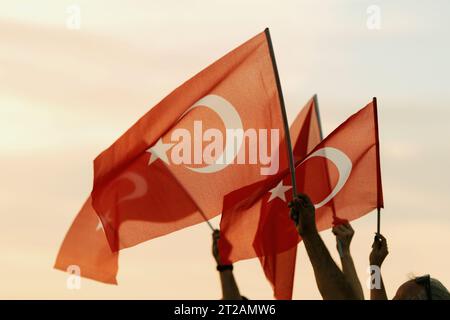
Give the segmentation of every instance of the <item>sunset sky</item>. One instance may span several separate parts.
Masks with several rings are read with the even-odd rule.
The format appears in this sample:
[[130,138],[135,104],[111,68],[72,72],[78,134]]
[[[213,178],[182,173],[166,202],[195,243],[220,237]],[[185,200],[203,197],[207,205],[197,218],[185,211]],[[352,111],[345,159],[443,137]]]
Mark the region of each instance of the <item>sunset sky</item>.
[[[211,252],[211,233],[205,223],[142,244],[121,252],[118,287],[83,279],[81,290],[67,290],[66,285],[67,274],[53,269],[54,260],[65,234],[92,187],[92,160],[154,105],[179,85],[235,47],[269,26],[271,33],[289,117],[292,121],[300,108],[314,93],[318,94],[324,134],[328,134],[349,116],[367,104],[375,95],[378,99],[383,187],[386,208],[382,212],[382,233],[387,237],[390,253],[383,267],[383,274],[389,297],[393,297],[397,287],[412,275],[430,274],[450,288],[450,171],[448,167],[450,162],[450,36],[450,1],[364,1],[234,1],[49,1],[0,0],[0,299],[93,299],[110,298],[133,299],[217,299],[221,296],[219,279]],[[356,233],[351,247],[357,271],[364,286],[367,279],[368,256],[376,227],[376,215],[375,211],[352,223]],[[242,293],[251,299],[272,299],[272,291],[256,258],[235,264],[235,275]],[[293,299],[320,299],[312,269],[303,245],[299,245]],[[80,30],[67,28],[68,9],[72,4],[80,7]],[[380,8],[380,29],[369,29],[367,8],[374,5]],[[329,230],[321,233],[334,257],[338,259],[334,237]],[[211,224],[220,225],[217,217]]]

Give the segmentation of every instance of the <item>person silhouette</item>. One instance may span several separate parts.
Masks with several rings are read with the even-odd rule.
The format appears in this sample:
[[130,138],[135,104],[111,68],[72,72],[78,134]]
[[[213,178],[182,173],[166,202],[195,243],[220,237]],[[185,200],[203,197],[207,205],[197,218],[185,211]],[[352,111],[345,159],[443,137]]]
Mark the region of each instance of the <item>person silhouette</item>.
[[[450,300],[450,294],[447,288],[438,280],[427,275],[415,277],[405,282],[398,288],[393,300]],[[388,300],[381,272],[381,266],[389,253],[386,239],[382,234],[376,235],[372,246],[372,250],[369,257],[369,262],[372,267],[377,267],[380,271],[379,275],[380,279],[380,286],[376,286],[372,285],[371,290],[371,300]]]

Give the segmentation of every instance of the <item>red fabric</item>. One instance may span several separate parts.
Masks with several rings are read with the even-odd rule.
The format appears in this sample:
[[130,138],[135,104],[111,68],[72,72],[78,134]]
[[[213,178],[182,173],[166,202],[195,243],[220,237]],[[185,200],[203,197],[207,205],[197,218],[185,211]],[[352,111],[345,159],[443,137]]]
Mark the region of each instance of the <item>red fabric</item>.
[[[199,173],[189,169],[184,165],[174,164],[171,157],[166,163],[161,158],[149,164],[151,156],[148,150],[157,146],[160,141],[166,144],[172,141],[170,136],[178,129],[187,129],[194,137],[192,144],[194,149],[199,139],[195,138],[195,121],[201,120],[204,130],[213,127],[225,133],[224,119],[205,105],[191,109],[194,104],[204,97],[214,95],[226,100],[233,106],[242,122],[242,129],[276,129],[280,133],[275,149],[279,149],[280,141],[284,141],[284,133],[275,76],[266,35],[261,33],[225,56],[176,89],[146,114],[110,147],[97,157],[94,163],[94,187],[92,193],[93,205],[104,226],[109,243],[114,251],[131,246],[203,221],[201,212],[209,219],[221,213],[224,196],[232,191],[265,178],[261,174],[262,164],[231,164],[219,171],[212,173]],[[281,162],[286,153],[282,142]],[[197,169],[207,166],[203,163],[192,166]],[[248,153],[247,147],[242,147],[239,151]],[[171,149],[165,155],[169,155],[175,150]]]
[[[89,197],[77,216],[66,236],[56,259],[55,268],[64,271],[71,265],[76,265],[80,267],[81,271],[81,276],[106,283],[116,284],[116,276],[118,269],[118,253],[111,251],[99,219],[94,210],[91,203],[91,198]],[[305,134],[314,136],[319,128],[317,123],[307,120],[311,117],[316,117],[313,101],[312,98],[297,117],[291,127],[291,134],[295,142],[304,125],[308,124],[312,129]],[[150,186],[152,193],[156,193],[157,197],[162,197],[165,189],[178,187],[171,184],[172,180],[170,176],[161,175],[165,170],[150,171],[153,181],[159,181],[159,183],[155,183]],[[176,215],[182,216],[189,210],[195,210],[195,205],[185,208],[187,211],[177,211],[178,207],[171,202],[164,204],[167,215],[166,220],[182,225],[190,221],[186,219],[178,219]],[[283,152],[280,156],[280,168],[286,169],[287,165],[287,156]],[[277,264],[277,255],[268,258],[266,263],[272,263]],[[189,199],[182,198],[184,194],[180,189],[180,197],[183,202],[189,201]],[[164,189],[157,187],[161,183],[165,185]],[[127,179],[133,179],[132,174]],[[162,168],[156,163],[157,168]],[[281,277],[276,277],[279,282]],[[155,228],[154,233],[159,232]],[[308,148],[312,148],[311,144]]]
[[[259,257],[260,262],[266,277],[272,286],[275,298],[287,300],[292,299],[293,285],[295,270],[297,250],[297,245],[285,251],[280,253]],[[322,140],[321,135],[321,125],[314,98],[311,98],[301,111],[291,126],[290,131],[291,136],[294,147],[293,150],[295,160],[303,160],[309,152]],[[282,233],[274,236],[277,237],[283,237]],[[269,215],[277,214],[271,210]]]
[[99,219],[91,204],[91,198],[89,197],[78,214],[68,232],[60,248],[54,267],[55,268],[66,272],[69,266],[74,265],[79,267],[81,272],[80,276],[110,284],[117,284],[116,276],[118,269],[118,253],[112,252],[107,240]]
[[348,223],[348,220],[346,219],[341,219],[337,217],[334,217],[332,224],[333,227],[344,224]]
[[266,277],[272,286],[275,299],[280,300],[292,300],[293,286],[295,272],[297,249],[297,245],[285,251],[276,254],[259,257],[260,262]]
[[[384,201],[382,189],[381,168],[380,164],[379,166],[378,164],[377,171],[378,190],[377,199],[377,208],[384,208]],[[379,137],[378,117],[377,108],[377,99],[373,98],[373,103],[375,111],[374,118],[375,116],[375,130],[376,136],[377,158],[377,162],[380,163],[380,158]]]
[[[378,189],[377,175],[379,163],[377,159],[377,149],[375,123],[376,107],[371,103],[343,123],[311,152],[306,159],[296,164],[296,177],[300,192],[308,194],[315,205],[322,205],[316,208],[316,222],[319,230],[329,229],[337,219],[355,220],[377,207]],[[224,264],[254,257],[268,256],[284,252],[294,247],[301,240],[296,231],[294,224],[289,217],[289,211],[287,204],[292,198],[292,190],[278,193],[286,198],[276,197],[271,199],[273,189],[281,183],[287,187],[291,186],[289,171],[286,171],[264,181],[245,187],[226,196],[224,202],[224,210],[221,222],[221,239],[219,247]],[[340,189],[330,201],[322,203],[339,185],[340,178],[345,177],[348,172],[348,178]],[[326,148],[333,149],[325,149],[327,157],[315,156]],[[335,162],[341,169],[340,175]],[[340,158],[334,162],[328,159]],[[352,166],[350,171],[348,165]]]

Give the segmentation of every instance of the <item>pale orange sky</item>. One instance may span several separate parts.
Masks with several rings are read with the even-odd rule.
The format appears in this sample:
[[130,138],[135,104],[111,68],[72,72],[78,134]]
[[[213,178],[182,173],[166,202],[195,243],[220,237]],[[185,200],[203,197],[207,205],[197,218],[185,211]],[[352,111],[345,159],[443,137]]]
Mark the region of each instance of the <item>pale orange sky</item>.
[[[429,273],[450,287],[450,257],[447,250],[450,245],[449,163],[450,73],[450,24],[444,13],[450,11],[450,4],[446,1],[318,1],[221,1],[126,1],[18,1],[0,0],[0,7],[0,202],[0,298],[84,298],[215,299],[220,297],[219,279],[210,252],[210,231],[204,223],[123,251],[120,259],[119,286],[111,286],[84,279],[80,290],[67,290],[67,275],[52,268],[61,241],[91,188],[93,159],[150,108],[177,86],[230,50],[265,28],[270,27],[290,120],[314,93],[318,94],[325,134],[329,133],[340,123],[376,96],[379,100],[382,169],[385,200],[381,229],[388,239],[390,250],[383,272],[389,295],[411,274]],[[273,294],[256,259],[237,263],[234,271],[243,294],[253,299],[271,299]],[[368,256],[376,225],[376,214],[372,213],[353,223],[356,233],[352,247],[355,263],[362,282],[367,280]],[[294,299],[320,298],[304,247],[299,245]],[[77,3],[81,10],[81,30],[68,30],[66,7]],[[367,7],[377,4],[381,10],[381,30],[370,30],[366,27]],[[323,236],[333,255],[337,258],[332,232],[324,231]]]

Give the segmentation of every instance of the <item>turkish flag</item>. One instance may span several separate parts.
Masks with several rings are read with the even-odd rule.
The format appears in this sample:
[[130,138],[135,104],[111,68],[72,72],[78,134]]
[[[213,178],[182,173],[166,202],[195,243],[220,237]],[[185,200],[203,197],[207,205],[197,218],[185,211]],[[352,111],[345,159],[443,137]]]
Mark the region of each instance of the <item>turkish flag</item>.
[[286,153],[281,108],[273,57],[267,31],[259,34],[208,67],[182,85],[157,104],[110,147],[94,160],[94,185],[92,193],[93,206],[100,218],[113,251],[132,246],[144,241],[184,228],[214,217],[222,212],[223,197],[232,191],[256,182],[279,171],[280,163],[284,162],[282,154]]
[[[70,265],[80,267],[81,276],[102,282],[112,284],[117,284],[116,277],[118,269],[118,252],[112,252],[107,240],[101,223],[92,206],[91,198],[89,197],[78,214],[67,234],[59,251],[55,264],[55,268],[66,272]],[[320,136],[320,125],[318,121],[318,115],[312,98],[301,111],[291,126],[290,132],[294,142],[297,141],[296,146],[302,141],[306,145],[307,150],[312,149],[314,140]],[[280,153],[280,168],[287,169],[287,158],[286,153]],[[277,255],[267,257],[267,263],[277,263]],[[301,153],[295,152],[296,159],[301,159]],[[161,181],[164,182],[165,177],[161,177]],[[156,188],[156,193],[160,188]],[[181,224],[186,222],[181,220]],[[277,276],[277,280],[282,278]],[[130,175],[130,180],[133,179]]]
[[80,271],[80,276],[110,284],[117,284],[116,276],[118,269],[118,252],[112,252],[108,242],[99,218],[92,206],[91,198],[89,197],[78,214],[67,233],[58,253],[54,268],[64,271]]
[[[299,161],[305,158],[307,154],[311,151],[319,144],[322,139],[321,126],[319,116],[316,95],[307,102],[292,124],[290,129],[293,145],[294,158]],[[260,254],[259,258],[266,277],[273,287],[274,295],[277,299],[292,299],[293,280],[294,276],[297,247],[297,245],[281,253]],[[247,218],[255,218],[254,222],[246,221],[242,223],[232,221],[233,232],[241,232],[245,234],[247,230],[248,223],[258,223],[256,221],[260,215],[258,211],[258,206],[254,204],[252,213],[245,213]],[[255,196],[260,206],[263,200],[258,193],[252,194],[250,192],[245,195],[249,197],[246,201],[254,202]],[[222,216],[221,226],[234,217],[225,212]],[[276,215],[276,212],[272,212],[274,208],[268,208],[269,213],[263,216],[269,216]],[[284,234],[274,234],[270,237],[274,239],[284,237]],[[271,223],[271,221],[262,221],[258,222],[262,225]],[[261,181],[260,184],[264,185],[268,182]],[[285,164],[284,169],[287,168],[287,159]],[[268,178],[269,183],[274,179]],[[222,234],[227,231],[221,230]],[[239,215],[235,217],[239,220]],[[223,237],[228,237],[225,233]]]
[[[118,269],[118,252],[112,252],[105,236],[102,225],[92,206],[91,198],[89,197],[70,228],[61,247],[55,264],[55,268],[66,272],[69,266],[79,266],[82,276],[102,282],[116,284],[116,276]],[[294,142],[297,141],[296,146],[302,141],[301,145],[306,145],[306,150],[312,149],[314,145],[312,141],[320,136],[320,125],[318,121],[318,115],[312,98],[301,111],[291,126],[290,132]],[[287,158],[286,153],[280,153],[280,168],[287,169]],[[277,255],[267,257],[267,262],[277,263]],[[186,223],[186,220],[178,220],[174,218],[174,223]],[[301,153],[295,152],[296,159],[301,159]],[[161,183],[165,183],[166,176],[160,176]],[[156,188],[151,192],[159,192],[161,188]],[[167,203],[168,209],[171,209],[171,203]],[[176,208],[166,211],[171,212],[175,212]],[[129,176],[129,180],[133,180],[133,176]],[[165,171],[158,169],[157,173]],[[160,192],[158,196],[164,196]],[[184,201],[190,201],[187,199],[181,199]],[[168,182],[173,181],[168,178]],[[278,281],[282,277],[277,277]],[[134,178],[136,181],[140,178]],[[182,192],[179,196],[183,196]],[[195,210],[194,206],[191,210]]]
[[[275,299],[289,300],[292,299],[293,288],[297,251],[297,245],[283,252],[268,255],[258,256],[266,277],[273,289]],[[293,150],[294,156],[297,161],[304,159],[308,153],[322,141],[322,134],[317,102],[317,97],[315,96],[308,101],[291,126],[290,131],[294,145]],[[276,215],[276,212],[270,212],[268,216]],[[272,235],[278,237],[283,237],[283,234]]]
[[[375,208],[383,206],[379,160],[379,151],[376,103],[372,102],[347,120],[309,153],[307,157],[296,164],[296,177],[300,192],[309,195],[316,208],[316,222],[319,230],[329,229],[336,220],[353,220],[369,212]],[[221,222],[221,239],[218,244],[222,259],[226,264],[254,257],[267,257],[282,253],[283,260],[288,255],[287,251],[294,247],[301,240],[289,215],[288,202],[292,200],[290,173],[286,171],[266,180],[245,187],[226,196],[224,200],[224,210]],[[267,262],[264,258],[262,263],[267,263],[267,268],[272,268],[275,275],[279,274],[274,266]]]

